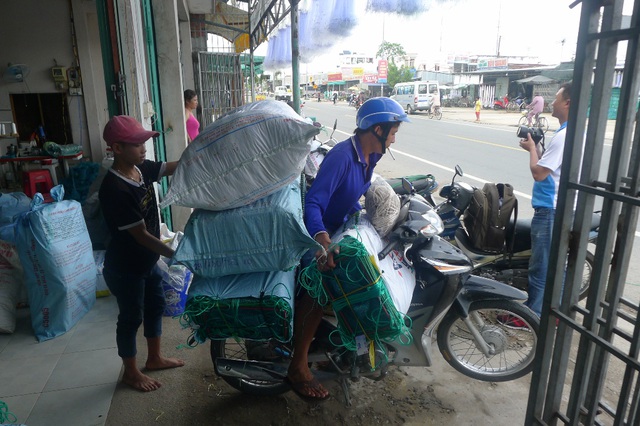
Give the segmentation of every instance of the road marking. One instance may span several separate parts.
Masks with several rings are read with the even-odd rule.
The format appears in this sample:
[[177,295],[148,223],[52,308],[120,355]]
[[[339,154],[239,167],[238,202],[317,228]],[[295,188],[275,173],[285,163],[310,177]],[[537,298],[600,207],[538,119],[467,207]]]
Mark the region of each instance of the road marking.
[[482,141],[475,139],[468,138],[456,136],[454,135],[446,135],[447,137],[464,140],[483,144],[493,146],[499,147],[512,150],[523,151],[523,149],[521,148],[517,148],[489,142]]

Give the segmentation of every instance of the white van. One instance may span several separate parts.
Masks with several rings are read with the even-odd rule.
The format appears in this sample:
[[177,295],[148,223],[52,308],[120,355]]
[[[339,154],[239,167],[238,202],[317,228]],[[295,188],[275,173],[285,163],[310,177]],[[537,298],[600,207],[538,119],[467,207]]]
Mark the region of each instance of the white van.
[[[434,99],[440,100],[440,94],[439,83],[436,81],[414,81],[412,82],[399,83],[394,86],[392,98],[405,108],[407,114],[411,114],[417,111],[421,111],[430,109]],[[437,101],[436,105],[440,104]]]

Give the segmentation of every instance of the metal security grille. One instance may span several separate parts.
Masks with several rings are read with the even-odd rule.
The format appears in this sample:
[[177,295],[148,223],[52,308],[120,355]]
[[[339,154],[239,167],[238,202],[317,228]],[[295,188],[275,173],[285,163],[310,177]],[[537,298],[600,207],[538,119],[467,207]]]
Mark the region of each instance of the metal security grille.
[[[640,425],[640,362],[639,291],[631,286],[625,286],[637,227],[640,187],[640,132],[638,126],[638,95],[640,87],[640,1],[585,0],[581,2],[581,19],[574,73],[571,105],[558,203],[547,282],[542,315],[543,344],[538,348],[525,424],[569,424]],[[583,265],[586,257],[592,213],[600,209],[602,214],[588,296],[585,303],[578,300]],[[605,140],[608,112],[612,94],[617,53],[627,48],[613,140]],[[623,17],[623,3],[632,11],[631,17]]]
[[199,95],[199,101],[198,118],[203,128],[215,121],[218,117],[243,104],[243,76],[239,54],[227,53],[197,52],[194,67],[196,91]]

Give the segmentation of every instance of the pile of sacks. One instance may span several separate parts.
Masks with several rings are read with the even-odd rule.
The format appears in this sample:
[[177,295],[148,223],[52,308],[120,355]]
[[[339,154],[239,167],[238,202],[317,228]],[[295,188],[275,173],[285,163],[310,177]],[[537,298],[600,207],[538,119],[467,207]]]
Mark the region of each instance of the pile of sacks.
[[285,103],[266,100],[245,105],[220,118],[201,132],[184,152],[161,207],[174,204],[195,208],[188,222],[174,256],[175,261],[187,267],[193,275],[182,320],[192,328],[195,341],[201,343],[208,339],[235,337],[259,340],[273,338],[288,342],[292,338],[295,269],[304,253],[310,249],[317,249],[318,245],[308,234],[303,222],[301,176],[309,152],[312,138],[320,131],[311,122],[301,117]]

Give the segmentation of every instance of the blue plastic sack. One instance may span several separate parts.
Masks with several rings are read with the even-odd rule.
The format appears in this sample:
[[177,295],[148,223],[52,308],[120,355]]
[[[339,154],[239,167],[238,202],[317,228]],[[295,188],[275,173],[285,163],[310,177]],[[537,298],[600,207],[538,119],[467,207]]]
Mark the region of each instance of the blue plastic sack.
[[24,270],[24,275],[31,312],[32,327],[38,340],[45,341],[65,333],[77,323],[94,305],[96,298],[97,269],[94,261],[91,243],[84,220],[80,203],[76,201],[61,201],[65,195],[62,186],[58,185],[51,190],[51,194],[56,202],[44,204],[42,194],[36,193],[32,202],[31,210],[22,214],[16,222],[16,243],[20,260]]
[[10,224],[14,222],[14,218],[20,214],[29,210],[30,208],[31,199],[24,192],[14,192],[12,193],[0,193],[0,225]]
[[195,274],[211,278],[227,275],[292,269],[298,264],[301,257],[310,249],[321,248],[309,235],[303,222],[300,190],[298,184],[294,183],[277,192],[246,206],[218,212],[198,209],[191,215],[184,231],[184,235],[177,248],[173,259],[184,265]]

